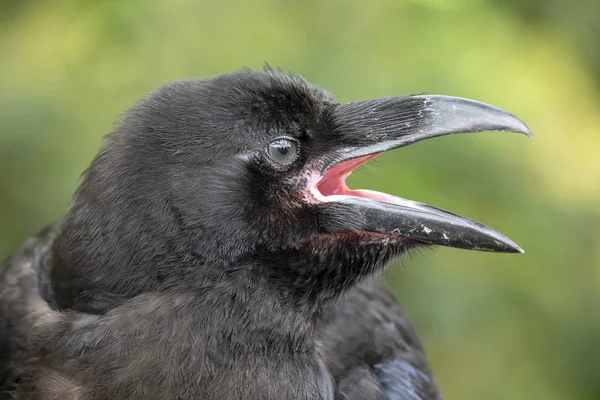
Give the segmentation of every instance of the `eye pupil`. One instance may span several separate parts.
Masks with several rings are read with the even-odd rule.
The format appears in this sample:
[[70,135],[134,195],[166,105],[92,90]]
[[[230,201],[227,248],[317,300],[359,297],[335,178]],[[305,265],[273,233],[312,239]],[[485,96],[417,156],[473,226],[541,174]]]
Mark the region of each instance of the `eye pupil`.
[[279,164],[283,165],[292,163],[296,159],[297,153],[298,145],[296,141],[292,139],[280,138],[270,143],[267,147],[267,153],[271,160]]

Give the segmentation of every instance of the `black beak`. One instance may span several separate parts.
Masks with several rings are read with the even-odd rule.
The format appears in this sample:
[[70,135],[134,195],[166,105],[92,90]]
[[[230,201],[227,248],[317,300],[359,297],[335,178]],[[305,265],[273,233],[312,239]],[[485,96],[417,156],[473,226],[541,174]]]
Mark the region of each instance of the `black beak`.
[[[515,116],[495,107],[479,102],[455,97],[421,95],[417,96],[400,96],[335,105],[330,113],[337,141],[335,150],[327,156],[322,174],[338,163],[356,158],[397,148],[425,139],[452,134],[491,131],[507,131],[521,133],[531,137],[530,129]],[[419,242],[475,250],[514,253],[524,252],[521,248],[505,236],[479,223],[428,205],[378,193],[378,196],[335,196],[335,200],[322,204],[347,215],[353,215],[353,220],[345,227],[339,222],[328,228],[330,232],[364,231],[399,236]]]

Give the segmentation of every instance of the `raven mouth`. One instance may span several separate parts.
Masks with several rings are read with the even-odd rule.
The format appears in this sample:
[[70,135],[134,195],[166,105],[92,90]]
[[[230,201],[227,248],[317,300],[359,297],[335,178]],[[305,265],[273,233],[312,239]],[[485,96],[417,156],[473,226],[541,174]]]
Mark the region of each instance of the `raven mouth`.
[[323,203],[355,197],[379,202],[411,207],[418,207],[420,203],[385,193],[366,189],[351,189],[346,185],[346,180],[351,174],[355,170],[381,154],[380,152],[368,155],[359,157],[334,164],[331,168],[327,169],[324,174],[312,181],[308,187],[309,198],[316,203]]
[[325,171],[325,173],[311,182],[308,188],[308,192],[311,199],[315,202],[327,202],[334,201],[349,197],[359,197],[384,202],[394,203],[394,197],[383,193],[367,190],[353,190],[349,189],[346,183],[347,177],[355,170],[380,154],[376,153],[339,162]]
[[354,170],[386,151],[402,147],[421,140],[450,134],[489,131],[511,131],[531,136],[531,132],[523,122],[511,114],[492,106],[471,100],[445,96],[403,96],[337,105],[334,115],[340,144],[326,157],[324,167],[309,183],[305,193],[310,202],[321,208],[329,208],[330,212],[345,210],[344,215],[354,215],[356,219],[345,224],[336,223],[329,226],[324,222],[324,229],[330,232],[362,232],[397,236],[423,243],[474,250],[513,253],[523,253],[522,248],[502,234],[480,223],[426,204],[371,190],[351,190],[346,183],[346,179]]

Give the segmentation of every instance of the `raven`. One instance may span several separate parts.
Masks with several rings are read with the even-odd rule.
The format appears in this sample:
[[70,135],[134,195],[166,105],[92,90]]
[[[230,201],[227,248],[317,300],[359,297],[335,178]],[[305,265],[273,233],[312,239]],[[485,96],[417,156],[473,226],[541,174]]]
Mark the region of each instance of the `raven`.
[[389,261],[419,247],[434,245],[517,254],[521,248],[501,234],[481,224],[428,205],[369,190],[350,190],[344,182],[351,172],[380,153],[429,138],[456,133],[504,130],[532,135],[526,125],[508,112],[473,100],[433,95],[400,96],[338,104],[330,93],[293,74],[267,68],[262,71],[246,69],[205,79],[196,79],[167,84],[134,105],[113,130],[83,176],[66,216],[23,244],[5,263],[0,280],[0,389],[6,398],[28,399],[436,399],[441,398],[415,330],[389,290],[377,275]]

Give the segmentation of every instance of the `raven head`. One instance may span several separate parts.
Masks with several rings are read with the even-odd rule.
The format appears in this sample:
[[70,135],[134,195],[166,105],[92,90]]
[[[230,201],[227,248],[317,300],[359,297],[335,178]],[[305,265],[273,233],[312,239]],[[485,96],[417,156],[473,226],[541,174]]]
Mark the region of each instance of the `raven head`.
[[506,237],[478,223],[430,206],[374,191],[349,189],[344,181],[351,172],[380,153],[424,139],[460,132],[509,131],[531,134],[522,121],[497,108],[471,100],[442,96],[399,96],[338,105],[329,93],[295,76],[268,69],[263,71],[244,70],[207,79],[183,81],[167,85],[145,98],[127,112],[86,173],[54,248],[53,284],[60,304],[73,307],[79,298],[88,305],[131,296],[144,291],[208,281],[219,281],[243,274],[247,278],[304,297],[325,292],[335,295],[379,268],[396,255],[416,246],[437,245],[501,252],[522,252],[520,248]]

